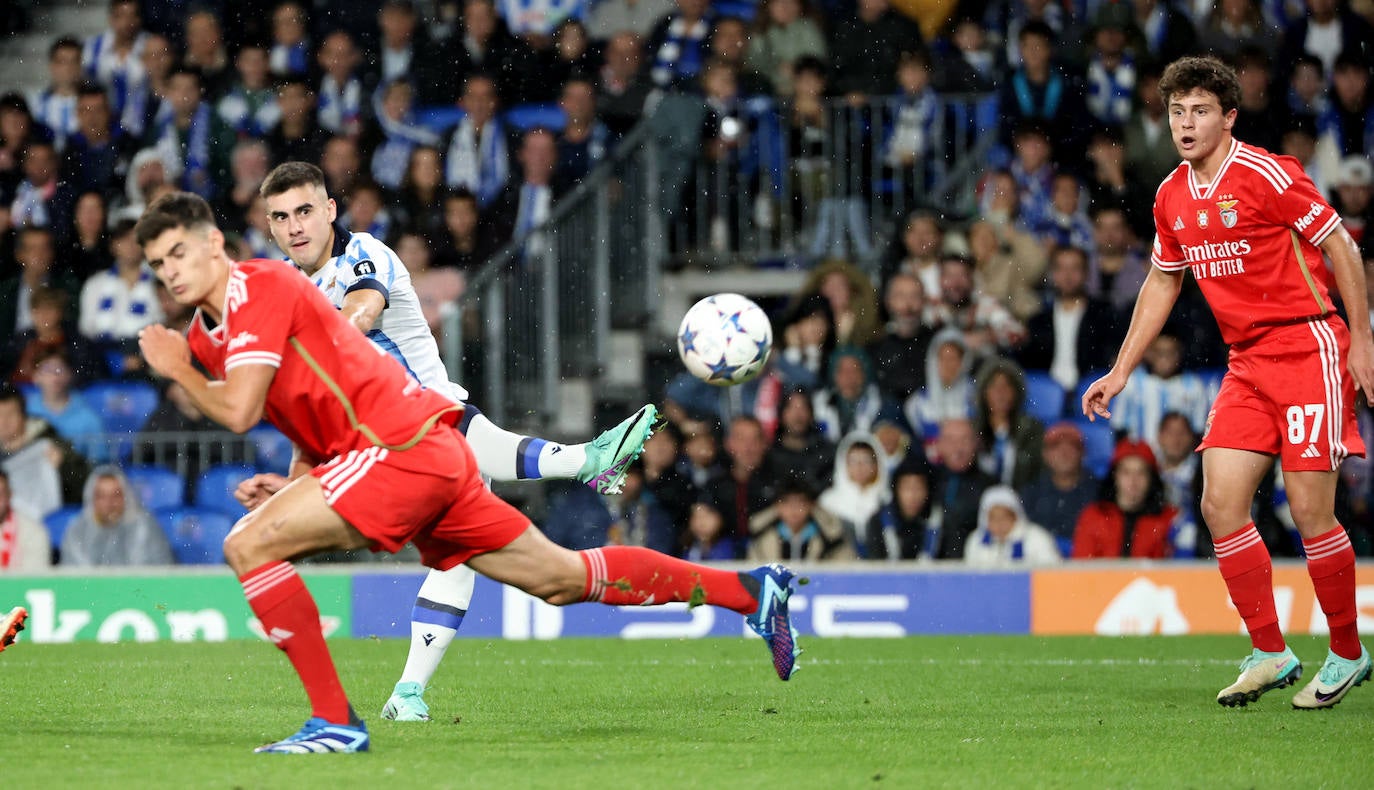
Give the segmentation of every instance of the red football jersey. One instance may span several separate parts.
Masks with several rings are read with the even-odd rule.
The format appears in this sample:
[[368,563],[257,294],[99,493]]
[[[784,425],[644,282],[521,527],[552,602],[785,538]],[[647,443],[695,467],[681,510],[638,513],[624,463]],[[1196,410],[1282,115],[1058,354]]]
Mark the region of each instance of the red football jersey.
[[254,260],[232,264],[222,321],[218,326],[198,309],[187,336],[194,355],[214,377],[222,380],[230,369],[243,364],[264,364],[278,368],[268,391],[265,410],[267,419],[307,453],[322,461],[374,444],[399,449],[421,436],[436,418],[457,423],[462,409],[436,391],[424,389],[401,365],[351,325],[306,276],[277,260]]
[[1296,159],[1233,141],[1227,157],[1210,185],[1198,186],[1189,163],[1184,162],[1159,186],[1154,207],[1156,234],[1151,262],[1165,271],[1191,270],[1216,317],[1225,342],[1236,343],[1256,337],[1268,326],[1287,324],[1333,311],[1326,269],[1318,246],[1340,224],[1340,217],[1325,201]]

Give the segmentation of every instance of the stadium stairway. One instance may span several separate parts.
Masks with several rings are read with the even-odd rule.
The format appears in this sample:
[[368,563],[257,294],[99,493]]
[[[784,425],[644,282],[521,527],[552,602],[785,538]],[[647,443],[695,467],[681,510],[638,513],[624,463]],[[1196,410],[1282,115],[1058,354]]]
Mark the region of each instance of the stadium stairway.
[[47,52],[52,41],[61,35],[70,35],[82,40],[103,30],[106,23],[108,4],[100,0],[52,0],[45,2],[25,2],[32,24],[28,33],[0,40],[0,62],[6,63],[5,90],[18,90],[26,94],[43,88],[47,82]]

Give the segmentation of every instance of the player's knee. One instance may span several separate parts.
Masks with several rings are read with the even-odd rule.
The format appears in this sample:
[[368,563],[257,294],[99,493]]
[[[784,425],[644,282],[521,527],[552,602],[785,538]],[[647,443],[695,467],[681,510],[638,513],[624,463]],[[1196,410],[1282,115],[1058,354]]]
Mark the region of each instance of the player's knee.
[[1334,527],[1336,521],[1332,504],[1328,502],[1309,502],[1290,498],[1289,505],[1289,511],[1295,525],[1305,534],[1318,534]]
[[249,513],[239,520],[225,540],[223,546],[225,561],[237,574],[242,575],[266,563],[285,558],[273,555],[268,545],[257,531],[258,521],[257,514]]
[[1199,506],[1204,520],[1213,535],[1227,534],[1241,527],[1249,521],[1249,503],[1239,504],[1224,496],[1205,489]]
[[251,516],[244,516],[235,526],[223,542],[223,550],[225,561],[237,574],[242,575],[252,569],[251,558],[247,543],[244,538],[246,521]]

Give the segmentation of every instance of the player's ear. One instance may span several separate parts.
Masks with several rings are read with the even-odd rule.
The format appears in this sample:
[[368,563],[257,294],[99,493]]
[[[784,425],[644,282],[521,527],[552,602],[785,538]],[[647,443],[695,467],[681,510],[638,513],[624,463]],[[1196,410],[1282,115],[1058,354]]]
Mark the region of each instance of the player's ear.
[[330,223],[336,222],[337,214],[337,204],[334,198],[329,198],[327,202],[327,216]]
[[1224,114],[1224,129],[1227,131],[1231,131],[1238,116],[1238,108],[1234,108]]
[[217,227],[211,226],[207,232],[206,238],[207,238],[213,251],[223,253],[225,252],[225,238],[222,231]]

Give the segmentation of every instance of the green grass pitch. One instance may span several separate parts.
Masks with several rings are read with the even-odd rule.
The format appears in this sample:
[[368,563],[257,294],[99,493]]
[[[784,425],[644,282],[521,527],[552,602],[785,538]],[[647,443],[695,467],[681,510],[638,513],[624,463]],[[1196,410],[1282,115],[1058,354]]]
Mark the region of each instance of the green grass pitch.
[[[1334,711],[1299,712],[1288,704],[1294,689],[1273,692],[1247,709],[1223,709],[1213,700],[1248,647],[1242,637],[1104,638],[918,637],[896,640],[803,639],[803,667],[789,684],[777,681],[759,640],[513,642],[462,640],[456,642],[428,695],[434,720],[420,725],[385,722],[377,715],[404,660],[406,643],[392,639],[332,642],[343,680],[373,734],[373,752],[360,755],[254,755],[251,748],[294,732],[309,713],[303,692],[283,655],[265,643],[73,645],[18,644],[0,656],[0,687],[4,693],[0,787],[284,787],[709,788],[990,787],[1349,788],[1374,783],[1374,683],[1354,690]],[[1325,654],[1324,641],[1305,637],[1292,641],[1311,678]]]

